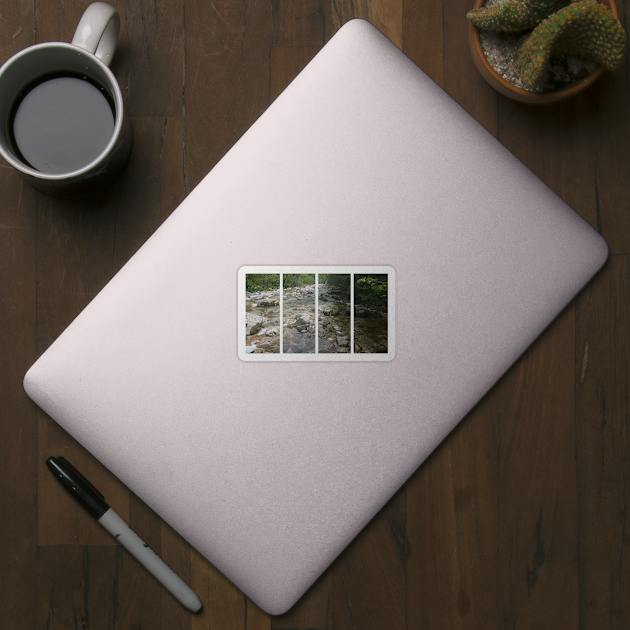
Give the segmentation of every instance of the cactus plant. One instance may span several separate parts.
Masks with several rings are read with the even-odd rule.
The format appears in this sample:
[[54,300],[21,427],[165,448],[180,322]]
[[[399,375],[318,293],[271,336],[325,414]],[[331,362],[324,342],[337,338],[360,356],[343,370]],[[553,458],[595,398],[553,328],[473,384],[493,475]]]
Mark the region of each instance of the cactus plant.
[[517,68],[523,79],[528,85],[533,85],[543,78],[553,53],[564,53],[598,63],[610,70],[614,70],[622,61],[625,51],[627,40],[625,32],[614,14],[607,8],[595,2],[585,0],[568,5],[541,22],[524,41],[520,47],[517,58]]
[[512,33],[532,29],[552,13],[563,6],[567,4],[568,0],[507,0],[502,3],[470,10],[466,16],[474,25],[483,30]]

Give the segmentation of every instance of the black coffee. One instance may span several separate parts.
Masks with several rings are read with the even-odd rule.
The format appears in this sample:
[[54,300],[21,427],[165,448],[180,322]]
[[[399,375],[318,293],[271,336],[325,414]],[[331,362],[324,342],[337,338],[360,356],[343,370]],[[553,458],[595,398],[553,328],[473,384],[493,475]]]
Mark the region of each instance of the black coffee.
[[106,147],[112,137],[114,129],[114,113],[111,98],[104,87],[83,77],[67,75],[50,75],[26,87],[16,102],[12,122],[12,138],[20,158],[36,170],[52,174],[68,173],[82,168],[98,157]]

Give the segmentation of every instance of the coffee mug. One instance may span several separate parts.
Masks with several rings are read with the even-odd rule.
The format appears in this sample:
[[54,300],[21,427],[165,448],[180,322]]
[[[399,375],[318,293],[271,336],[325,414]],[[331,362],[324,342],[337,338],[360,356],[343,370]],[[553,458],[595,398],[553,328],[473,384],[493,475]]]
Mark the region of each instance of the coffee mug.
[[125,114],[122,94],[114,75],[108,67],[115,53],[120,26],[120,16],[113,7],[97,1],[87,8],[80,21],[71,44],[58,42],[41,43],[27,48],[14,55],[0,69],[0,154],[34,187],[47,194],[60,197],[77,196],[107,183],[124,167],[131,148],[131,126]]

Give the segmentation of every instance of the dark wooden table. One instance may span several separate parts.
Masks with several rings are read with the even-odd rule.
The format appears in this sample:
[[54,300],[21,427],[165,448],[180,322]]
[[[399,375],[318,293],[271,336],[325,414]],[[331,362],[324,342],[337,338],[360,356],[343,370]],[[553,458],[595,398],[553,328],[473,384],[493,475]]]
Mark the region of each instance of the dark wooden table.
[[[498,95],[479,76],[468,53],[465,14],[472,0],[153,0],[114,1],[122,19],[121,47],[112,66],[126,97],[134,134],[133,152],[124,175],[103,194],[72,201],[56,200],[34,191],[3,161],[0,167],[0,627],[11,630],[98,629],[378,629],[531,628],[630,629],[630,225],[630,73],[627,65],[570,102],[541,107],[518,104]],[[607,239],[612,255],[602,271],[468,416],[289,613],[271,618],[245,597],[29,400],[21,387],[24,372],[123,265],[346,20],[356,16],[368,18]],[[103,490],[114,508],[197,592],[205,605],[200,615],[190,615],[56,486],[43,461],[51,454],[65,454]],[[25,46],[46,41],[69,41],[87,2],[72,0],[0,0],[0,63]],[[622,23],[630,2],[619,5]]]

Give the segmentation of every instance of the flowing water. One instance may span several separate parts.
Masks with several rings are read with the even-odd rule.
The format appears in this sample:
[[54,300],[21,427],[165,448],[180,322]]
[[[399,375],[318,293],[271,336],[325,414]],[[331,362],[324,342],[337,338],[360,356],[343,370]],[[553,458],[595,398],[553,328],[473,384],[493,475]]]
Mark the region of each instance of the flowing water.
[[387,317],[373,312],[364,311],[359,307],[355,307],[355,317],[354,321],[355,333],[354,339],[355,353],[384,353],[388,352],[388,321]]
[[320,353],[350,353],[350,298],[347,292],[334,290],[324,283],[319,288],[319,320],[318,341]]
[[[285,289],[283,293],[283,353],[315,353],[315,285]],[[265,353],[280,353],[280,289],[266,291],[246,292],[246,344],[248,352]],[[325,283],[319,286],[318,305],[319,314],[318,329],[318,353],[350,353],[350,301],[346,293],[334,290]],[[382,353],[388,351],[388,324],[386,314],[373,312],[356,305],[354,323],[354,353]]]
[[283,297],[283,353],[315,353],[315,284],[309,286],[289,288],[284,290]]

